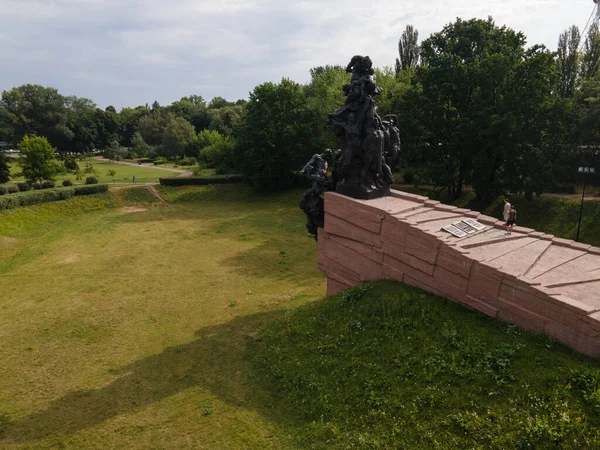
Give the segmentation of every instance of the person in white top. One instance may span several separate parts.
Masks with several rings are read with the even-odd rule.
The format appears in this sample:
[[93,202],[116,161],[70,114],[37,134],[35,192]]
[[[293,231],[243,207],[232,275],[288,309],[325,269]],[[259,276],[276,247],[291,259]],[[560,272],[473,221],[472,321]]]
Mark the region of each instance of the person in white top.
[[503,217],[505,224],[508,220],[509,216],[511,207],[511,203],[506,199],[504,199],[504,204]]

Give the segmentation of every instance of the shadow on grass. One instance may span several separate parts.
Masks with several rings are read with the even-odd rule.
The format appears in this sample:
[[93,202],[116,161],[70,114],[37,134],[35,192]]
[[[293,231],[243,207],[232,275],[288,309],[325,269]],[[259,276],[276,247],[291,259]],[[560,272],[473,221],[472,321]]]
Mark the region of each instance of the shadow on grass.
[[2,421],[0,428],[0,446],[37,440],[52,436],[70,434],[93,426],[118,415],[147,406],[195,386],[199,386],[217,396],[228,404],[250,408],[275,421],[282,415],[266,405],[265,396],[249,378],[251,367],[247,359],[248,346],[254,340],[261,326],[283,315],[285,311],[275,311],[237,318],[225,324],[203,328],[197,332],[198,339],[182,345],[167,348],[161,353],[135,362],[118,370],[116,379],[106,386],[98,389],[77,391],[56,400],[46,409],[12,422]]

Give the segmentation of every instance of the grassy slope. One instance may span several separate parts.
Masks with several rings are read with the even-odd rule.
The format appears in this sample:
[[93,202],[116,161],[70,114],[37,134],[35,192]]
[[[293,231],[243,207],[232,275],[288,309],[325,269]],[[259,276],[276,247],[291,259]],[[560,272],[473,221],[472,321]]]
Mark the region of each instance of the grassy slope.
[[[518,225],[527,227],[563,238],[572,239],[576,237],[580,205],[580,199],[565,199],[546,197],[533,198],[530,202],[521,196],[510,196],[509,199],[518,211]],[[599,246],[600,242],[600,201],[591,200],[585,201],[584,205],[580,237],[580,241]],[[478,203],[473,193],[467,193],[462,198],[452,203],[458,206],[480,211],[493,217],[502,218],[503,204],[503,197],[500,197],[490,205],[486,206]],[[426,189],[402,187],[407,191],[439,199],[448,204],[447,198],[443,195],[439,198],[439,194]]]
[[[98,179],[99,183],[113,183],[113,178],[107,175],[108,170],[113,170],[117,173],[114,178],[114,183],[132,183],[132,175],[136,175],[136,183],[158,182],[159,177],[164,177],[177,176],[177,173],[160,170],[151,167],[133,166],[107,162],[107,161],[90,160],[82,162],[78,161],[83,177],[79,182],[74,174],[56,175],[56,181],[58,186],[65,179],[69,179],[77,184],[84,184],[86,176],[94,176]],[[92,164],[97,172],[87,174],[83,172],[86,162]],[[21,171],[20,167],[10,159],[11,165],[10,170],[13,175]],[[24,177],[16,177],[12,176],[10,185],[20,181],[24,181]]]
[[265,386],[274,393],[278,402],[305,425],[296,436],[300,443],[311,448],[501,449],[516,448],[554,449],[559,448],[598,448],[600,444],[600,362],[573,353],[541,336],[533,335],[463,308],[453,303],[394,282],[380,281],[355,288],[345,293],[305,307],[266,329],[262,340],[254,346],[254,359]]
[[[0,448],[78,448],[287,448],[289,429],[273,409],[265,393],[248,384],[252,368],[244,353],[259,326],[290,309],[323,296],[326,281],[316,268],[316,243],[305,233],[303,215],[297,207],[298,191],[258,198],[237,185],[164,190],[164,195],[175,203],[160,206],[142,189],[126,190],[86,199],[80,198],[0,213],[0,361]],[[118,209],[124,205],[144,207],[146,211],[125,214]]]

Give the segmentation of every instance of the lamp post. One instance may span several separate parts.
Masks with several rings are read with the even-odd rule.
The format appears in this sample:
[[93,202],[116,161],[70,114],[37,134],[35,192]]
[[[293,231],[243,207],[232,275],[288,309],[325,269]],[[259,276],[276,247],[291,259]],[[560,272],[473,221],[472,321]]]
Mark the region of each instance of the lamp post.
[[586,185],[586,179],[585,175],[595,174],[595,167],[579,167],[578,172],[584,175],[584,180],[582,196],[578,223],[577,234],[575,241],[579,243],[580,231],[584,200]]

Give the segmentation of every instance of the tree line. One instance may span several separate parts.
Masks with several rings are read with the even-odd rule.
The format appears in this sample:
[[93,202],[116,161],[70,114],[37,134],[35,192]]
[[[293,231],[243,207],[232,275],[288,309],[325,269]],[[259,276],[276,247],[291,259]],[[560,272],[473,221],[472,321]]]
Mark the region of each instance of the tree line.
[[[399,39],[396,65],[375,70],[376,82],[384,91],[376,100],[380,114],[398,114],[402,140],[402,155],[397,164],[416,174],[420,181],[447,190],[450,197],[459,197],[468,184],[482,200],[491,200],[503,191],[522,192],[528,197],[575,183],[578,165],[593,165],[600,142],[600,34],[597,23],[582,32],[575,26],[558,35],[556,51],[541,45],[526,46],[526,35],[487,19],[457,20],[420,42],[418,31],[409,24]],[[248,99],[230,102],[218,96],[207,103],[200,95],[191,95],[164,107],[155,103],[117,111],[111,105],[102,111],[90,99],[62,96],[56,89],[29,84],[4,91],[0,102],[0,140],[17,143],[27,136],[43,136],[61,156],[100,150],[111,159],[131,157],[176,159],[215,168],[220,172],[241,172],[255,188],[282,188],[293,184],[304,163],[315,153],[338,145],[327,120],[329,114],[345,102],[341,87],[350,80],[343,66],[331,65],[310,69],[310,81],[304,85],[285,78],[278,83],[266,82],[254,88]]]

